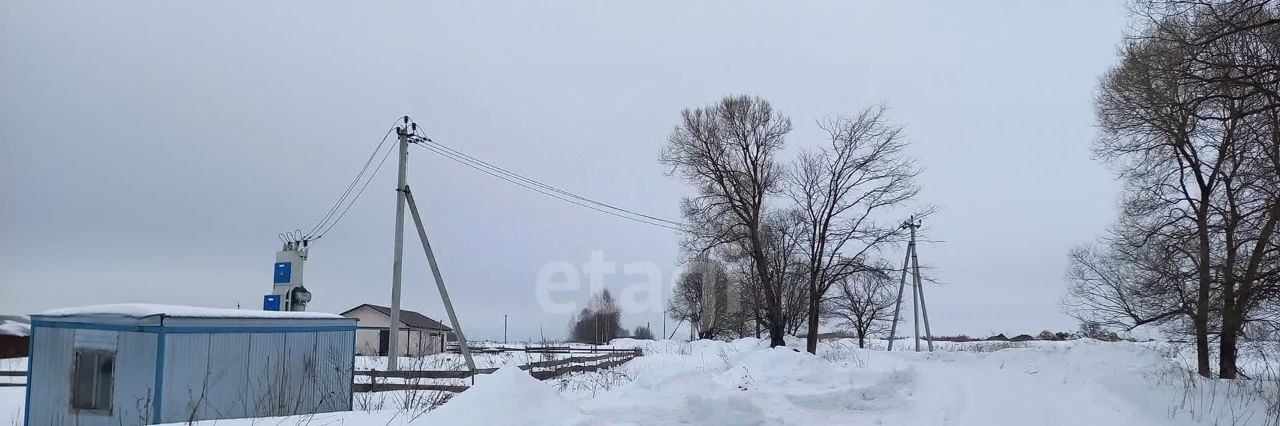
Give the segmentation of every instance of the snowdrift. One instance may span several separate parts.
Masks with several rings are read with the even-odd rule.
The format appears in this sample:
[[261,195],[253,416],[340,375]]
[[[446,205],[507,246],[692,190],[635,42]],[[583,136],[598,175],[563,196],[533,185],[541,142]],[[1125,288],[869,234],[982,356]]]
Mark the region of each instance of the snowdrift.
[[506,365],[490,375],[480,376],[474,386],[452,398],[449,402],[423,416],[420,423],[427,424],[472,425],[521,424],[528,425],[553,425],[572,424],[587,420],[577,405],[565,399],[547,383],[537,380],[515,365]]

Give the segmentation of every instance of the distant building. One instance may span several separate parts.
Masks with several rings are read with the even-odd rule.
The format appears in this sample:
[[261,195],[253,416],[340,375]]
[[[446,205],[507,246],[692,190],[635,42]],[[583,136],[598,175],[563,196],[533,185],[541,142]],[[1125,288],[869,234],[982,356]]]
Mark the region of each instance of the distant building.
[[[452,341],[452,329],[439,322],[414,311],[400,309],[400,356],[417,356],[428,355],[443,352],[447,341]],[[390,307],[368,304],[363,304],[341,313],[343,317],[357,319],[356,344],[356,353],[365,356],[385,356],[389,353],[390,319]]]
[[32,346],[27,391],[27,426],[62,424],[89,425],[136,425],[218,419],[277,416],[351,410],[355,322],[335,314],[199,308],[157,305],[125,304],[54,310],[30,317]]

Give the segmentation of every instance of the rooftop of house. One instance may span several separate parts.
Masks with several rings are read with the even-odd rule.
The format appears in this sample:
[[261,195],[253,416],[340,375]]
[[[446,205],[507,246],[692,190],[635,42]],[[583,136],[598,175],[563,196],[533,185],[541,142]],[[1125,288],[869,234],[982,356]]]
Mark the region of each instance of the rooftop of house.
[[[412,310],[400,309],[400,318],[402,323],[410,327],[424,329],[448,331],[452,331],[452,329],[433,319]],[[391,309],[385,306],[370,304],[362,304],[346,311],[341,314],[344,315],[366,306],[383,314],[390,317]]]

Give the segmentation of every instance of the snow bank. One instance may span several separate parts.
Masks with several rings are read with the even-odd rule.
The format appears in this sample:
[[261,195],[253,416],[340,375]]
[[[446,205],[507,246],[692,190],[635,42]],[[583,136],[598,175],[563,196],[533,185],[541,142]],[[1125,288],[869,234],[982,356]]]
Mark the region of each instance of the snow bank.
[[848,384],[848,376],[847,372],[812,354],[788,347],[777,347],[752,351],[720,376],[725,383],[746,386],[742,381],[742,377],[749,377],[752,385],[787,386],[821,384],[831,385],[838,384]]
[[558,392],[548,384],[538,380],[514,365],[507,365],[491,374],[478,377],[476,385],[459,394],[443,405],[425,415],[415,423],[430,424],[471,425],[518,424],[527,425],[557,425],[572,424],[585,421],[586,417],[576,405],[560,396]]
[[159,315],[171,317],[198,318],[280,318],[303,319],[335,319],[344,317],[338,314],[315,312],[272,311],[215,308],[169,305],[149,304],[107,304],[99,305],[55,309],[43,312],[37,315],[48,316],[69,316],[92,315],[119,316],[137,318]]

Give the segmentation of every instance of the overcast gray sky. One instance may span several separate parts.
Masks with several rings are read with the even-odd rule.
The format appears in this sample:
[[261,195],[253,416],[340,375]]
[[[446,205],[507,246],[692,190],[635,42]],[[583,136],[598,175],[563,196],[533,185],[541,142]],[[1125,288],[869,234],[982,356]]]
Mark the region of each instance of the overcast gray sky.
[[[591,197],[658,216],[677,219],[679,198],[690,189],[665,173],[656,159],[682,108],[708,104],[727,94],[759,94],[796,123],[785,157],[821,140],[813,119],[886,101],[910,136],[911,150],[925,169],[920,200],[943,209],[925,224],[936,243],[920,246],[919,254],[943,283],[927,290],[935,334],[1011,332],[1075,328],[1059,308],[1067,250],[1100,234],[1113,216],[1117,184],[1088,151],[1094,135],[1091,101],[1097,79],[1116,60],[1115,49],[1127,23],[1123,0],[1073,2],[640,2],[498,3],[31,2],[0,2],[0,313],[29,313],[57,307],[102,303],[145,302],[256,308],[269,288],[278,232],[309,227],[325,213],[395,117],[411,114],[435,140],[512,170]],[[420,150],[412,151],[409,175],[457,308],[471,338],[501,338],[503,313],[511,314],[511,337],[563,336],[569,317],[545,313],[534,301],[534,275],[548,262],[584,263],[595,250],[617,263],[651,262],[673,275],[678,258],[676,234],[546,198]],[[316,311],[340,311],[362,303],[389,303],[395,168],[387,167],[342,222],[314,247],[305,273]],[[444,319],[416,240],[406,241],[405,307]],[[660,312],[624,313],[624,325],[661,324]],[[607,284],[618,289],[634,278],[615,274]]]

